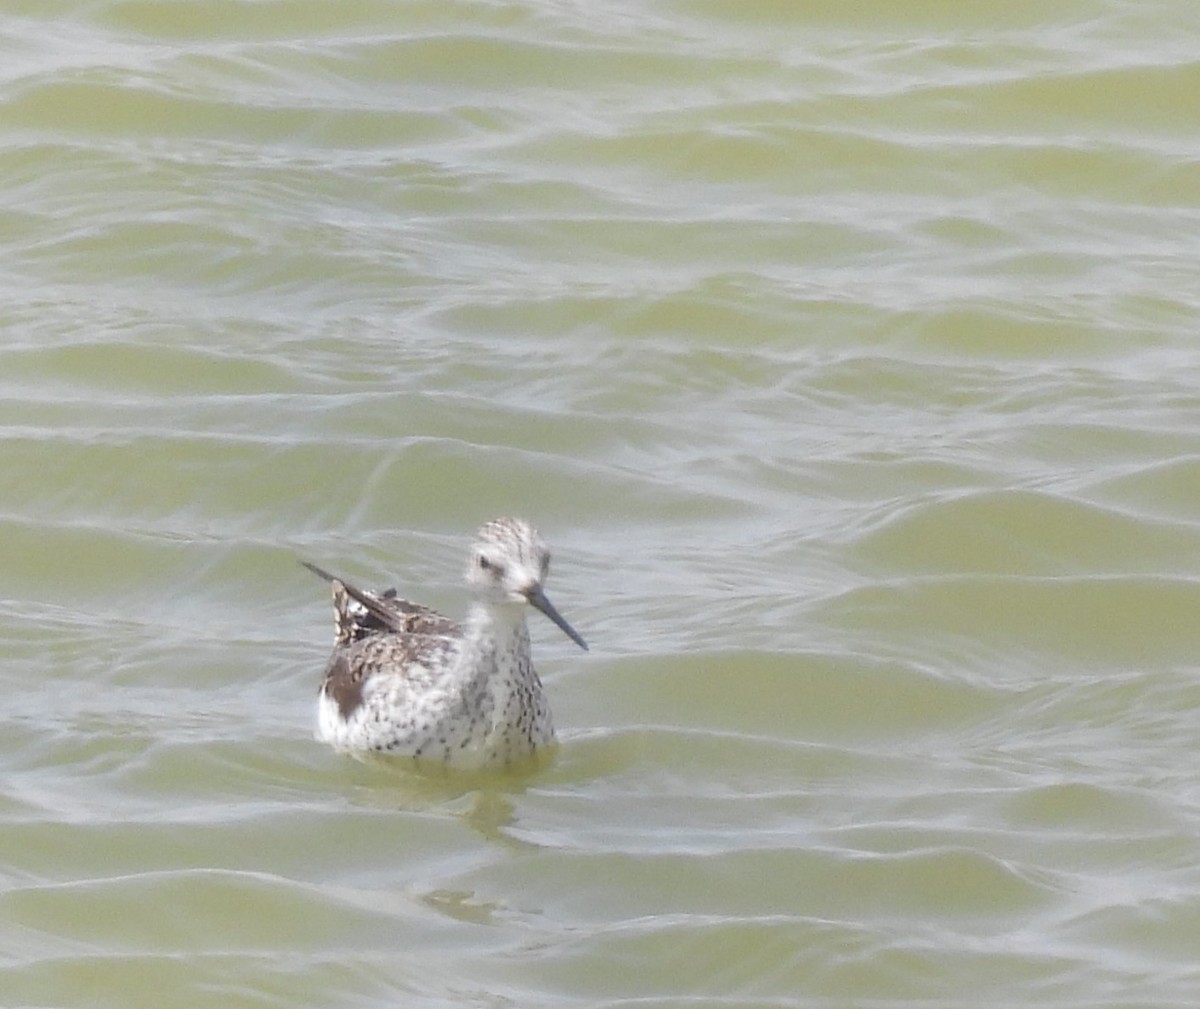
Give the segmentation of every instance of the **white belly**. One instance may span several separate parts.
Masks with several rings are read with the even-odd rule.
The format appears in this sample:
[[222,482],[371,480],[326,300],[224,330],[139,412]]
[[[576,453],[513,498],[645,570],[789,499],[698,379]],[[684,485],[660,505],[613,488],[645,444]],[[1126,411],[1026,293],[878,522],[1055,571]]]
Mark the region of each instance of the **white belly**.
[[[490,703],[468,714],[451,697],[427,698],[415,709],[411,703],[397,707],[394,697],[367,688],[362,704],[344,718],[336,701],[322,689],[318,700],[317,737],[340,752],[364,754],[372,751],[462,769],[502,766],[523,760],[554,745],[555,737],[548,710],[530,711],[513,724],[492,715],[498,708]],[[505,704],[498,707],[502,715],[509,709]]]

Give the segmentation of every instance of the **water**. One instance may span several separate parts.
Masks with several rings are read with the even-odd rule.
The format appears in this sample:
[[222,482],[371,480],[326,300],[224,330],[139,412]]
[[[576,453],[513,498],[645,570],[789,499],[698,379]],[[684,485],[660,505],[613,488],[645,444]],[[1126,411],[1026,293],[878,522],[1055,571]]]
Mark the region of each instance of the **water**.
[[[164,3],[159,0],[16,1],[0,17],[0,664],[0,1004],[43,1007],[716,1006],[731,1007],[1188,1006],[1200,998],[1200,779],[1193,758],[1200,701],[1200,416],[1197,8],[1180,0],[1011,5],[531,2]],[[462,550],[481,520],[511,512],[534,520],[554,548],[553,598],[593,647],[585,656],[543,622],[531,626],[563,744],[555,763],[526,777],[421,775],[339,757],[312,739],[315,692],[331,635],[326,589],[295,562],[301,557],[462,615]]]

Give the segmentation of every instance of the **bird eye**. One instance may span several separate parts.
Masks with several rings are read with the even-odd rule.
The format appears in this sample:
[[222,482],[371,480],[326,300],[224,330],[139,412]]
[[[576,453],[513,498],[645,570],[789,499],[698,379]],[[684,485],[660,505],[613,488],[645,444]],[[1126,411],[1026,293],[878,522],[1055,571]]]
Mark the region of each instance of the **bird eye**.
[[488,570],[492,567],[491,563],[486,556],[480,555],[478,559],[478,563],[481,570]]

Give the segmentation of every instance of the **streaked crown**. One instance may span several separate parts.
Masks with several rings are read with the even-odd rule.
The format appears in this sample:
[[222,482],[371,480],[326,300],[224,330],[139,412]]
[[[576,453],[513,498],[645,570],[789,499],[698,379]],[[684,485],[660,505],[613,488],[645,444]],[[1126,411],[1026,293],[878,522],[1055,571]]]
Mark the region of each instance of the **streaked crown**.
[[532,589],[541,586],[549,571],[550,551],[535,529],[525,521],[513,518],[491,520],[481,527],[470,552],[467,579],[477,592],[499,601],[526,602]]

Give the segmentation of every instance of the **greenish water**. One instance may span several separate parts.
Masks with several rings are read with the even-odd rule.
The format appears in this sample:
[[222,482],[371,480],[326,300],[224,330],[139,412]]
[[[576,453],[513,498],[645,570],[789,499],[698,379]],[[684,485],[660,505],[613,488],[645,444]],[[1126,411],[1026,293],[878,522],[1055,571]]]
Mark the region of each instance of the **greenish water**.
[[[1046,5],[712,3],[24,0],[0,16],[0,1006],[56,1007],[901,1007],[1194,1007],[1200,999],[1200,578],[1200,145],[1200,8],[1184,0]],[[326,590],[295,563],[300,556],[459,614],[463,547],[481,520],[512,512],[535,521],[556,552],[551,596],[593,647],[585,656],[542,620],[531,628],[564,743],[553,765],[523,777],[427,775],[339,758],[312,739],[315,692],[332,634]]]

